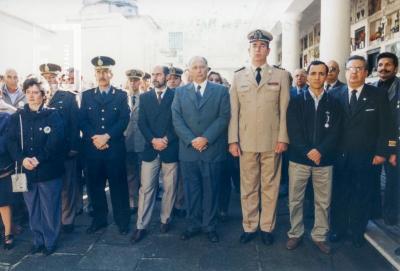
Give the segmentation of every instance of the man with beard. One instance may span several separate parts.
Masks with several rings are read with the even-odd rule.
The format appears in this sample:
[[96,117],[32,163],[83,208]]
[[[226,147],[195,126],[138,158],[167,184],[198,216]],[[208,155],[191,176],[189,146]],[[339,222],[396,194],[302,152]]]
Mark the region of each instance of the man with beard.
[[[377,70],[380,79],[372,84],[379,87],[388,94],[392,119],[392,124],[393,128],[398,127],[400,124],[399,110],[400,106],[400,79],[396,77],[398,69],[398,59],[395,54],[388,52],[380,53],[377,58],[378,64]],[[397,223],[399,207],[397,198],[398,196],[399,178],[398,165],[396,154],[399,150],[399,146],[394,139],[390,144],[393,151],[388,161],[385,162],[384,167],[386,179],[384,192],[382,213],[384,220],[387,225],[393,225]]]
[[121,235],[127,235],[130,217],[128,187],[127,183],[125,157],[126,152],[124,134],[123,134],[129,122],[130,111],[126,92],[111,85],[111,80],[113,76],[110,67],[116,64],[112,58],[105,56],[97,56],[91,61],[95,68],[95,75],[98,87],[87,90],[83,93],[80,112],[80,121],[83,138],[83,147],[88,180],[87,184],[93,210],[93,220],[86,233],[91,234],[107,226],[107,217],[108,211],[106,194],[105,193],[106,181],[108,180],[114,219]]
[[50,94],[47,103],[48,107],[56,108],[61,115],[64,123],[65,138],[64,151],[65,159],[64,163],[65,171],[63,178],[62,201],[62,228],[64,232],[71,233],[74,229],[74,223],[76,212],[76,199],[78,191],[78,182],[77,157],[80,147],[80,137],[78,116],[79,110],[75,95],[69,91],[60,90],[57,76],[60,71],[61,73],[61,67],[55,64],[48,63],[40,65],[39,69],[41,74],[48,82],[50,87]]
[[163,185],[164,191],[161,202],[160,227],[160,232],[165,233],[169,231],[172,210],[175,202],[178,171],[178,139],[173,127],[172,122],[171,104],[174,98],[174,90],[167,87],[167,77],[169,73],[168,67],[162,66],[155,66],[152,72],[152,81],[154,89],[140,95],[139,122],[139,127],[146,141],[145,149],[142,153],[142,161],[141,184],[139,192],[139,204],[137,224],[137,228],[131,238],[131,243],[137,243],[143,238],[150,223],[153,210],[155,205],[160,171],[162,171],[163,177]]

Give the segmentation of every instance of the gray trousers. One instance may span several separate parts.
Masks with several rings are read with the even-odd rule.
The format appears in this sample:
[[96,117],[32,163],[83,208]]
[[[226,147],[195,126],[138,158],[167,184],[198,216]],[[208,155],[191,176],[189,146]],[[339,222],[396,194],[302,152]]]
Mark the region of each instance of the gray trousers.
[[326,238],[329,231],[329,213],[331,200],[332,180],[332,166],[320,167],[314,167],[289,161],[289,204],[291,228],[288,233],[289,238],[295,237],[298,238],[304,234],[303,211],[304,197],[307,184],[309,178],[311,175],[314,192],[315,220],[311,235],[312,239],[316,241],[326,241]]
[[62,178],[63,182],[62,193],[62,224],[67,225],[74,224],[76,214],[77,206],[77,194],[79,194],[78,172],[77,165],[78,158],[74,157],[68,159],[64,161],[65,172]]
[[126,156],[127,179],[128,183],[129,195],[130,208],[138,207],[139,189],[140,185],[141,173],[141,158],[140,153],[134,152],[128,152]]
[[162,163],[158,155],[154,160],[150,162],[142,161],[141,172],[141,186],[139,190],[138,218],[137,221],[137,229],[146,229],[150,223],[153,210],[155,205],[160,171],[161,169],[163,176],[163,183],[164,191],[161,202],[161,215],[160,213],[161,223],[169,223],[176,196],[178,173],[178,163]]

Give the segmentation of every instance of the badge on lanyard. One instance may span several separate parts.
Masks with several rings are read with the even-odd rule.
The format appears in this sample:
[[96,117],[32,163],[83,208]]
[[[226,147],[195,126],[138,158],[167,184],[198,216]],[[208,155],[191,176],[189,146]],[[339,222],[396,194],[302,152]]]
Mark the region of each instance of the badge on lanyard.
[[330,123],[330,112],[328,111],[325,112],[326,116],[326,121],[324,126],[325,128],[329,128],[330,126],[329,121]]

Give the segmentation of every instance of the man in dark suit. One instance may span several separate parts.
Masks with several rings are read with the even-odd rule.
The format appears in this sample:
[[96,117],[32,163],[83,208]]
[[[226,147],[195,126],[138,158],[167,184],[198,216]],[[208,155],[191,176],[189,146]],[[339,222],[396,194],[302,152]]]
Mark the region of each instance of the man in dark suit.
[[126,92],[112,86],[110,82],[112,77],[111,66],[115,65],[115,61],[111,58],[104,56],[100,56],[92,59],[92,63],[95,67],[96,71],[95,75],[98,83],[98,87],[85,91],[82,95],[82,99],[80,113],[80,121],[83,138],[83,144],[85,163],[87,167],[88,181],[88,189],[93,209],[94,216],[91,226],[86,230],[89,235],[107,226],[107,215],[108,211],[106,195],[104,190],[108,179],[114,219],[121,235],[127,235],[130,217],[128,187],[127,183],[125,157],[126,151],[123,134],[129,122],[130,112]]
[[335,164],[334,175],[332,209],[332,231],[329,239],[334,242],[339,240],[346,235],[347,231],[351,231],[353,245],[360,248],[364,242],[364,234],[370,215],[371,201],[376,189],[375,183],[379,177],[380,169],[389,151],[388,144],[390,136],[390,114],[387,94],[376,87],[364,84],[368,74],[367,63],[363,57],[355,55],[349,58],[346,65],[346,72],[347,86],[343,87],[332,94],[340,100],[340,105],[343,112],[343,124],[338,146],[338,156]]
[[65,159],[64,163],[65,171],[63,178],[62,203],[62,228],[65,233],[71,233],[74,229],[74,223],[77,203],[76,198],[78,191],[78,180],[77,157],[79,150],[80,139],[79,122],[79,110],[75,95],[74,93],[67,91],[59,90],[59,84],[57,76],[59,71],[61,73],[61,67],[55,64],[47,63],[39,66],[41,74],[48,82],[50,86],[50,93],[48,103],[48,107],[55,108],[59,111],[64,123],[64,130],[65,138],[64,151]]
[[168,233],[172,210],[175,202],[178,172],[178,139],[172,124],[172,119],[171,106],[174,96],[174,91],[166,86],[169,72],[169,68],[164,66],[157,66],[153,68],[152,77],[152,82],[155,88],[145,93],[140,96],[139,121],[139,127],[146,141],[145,148],[142,153],[141,182],[141,186],[139,192],[139,197],[137,227],[131,238],[132,243],[138,242],[143,238],[150,223],[153,210],[155,205],[159,179],[160,169],[163,174],[163,184],[164,192],[162,197],[160,218],[161,222],[160,229],[160,233]]
[[[400,108],[400,79],[396,77],[398,70],[398,59],[395,54],[388,52],[384,52],[379,54],[377,59],[378,63],[377,68],[379,80],[372,84],[379,87],[388,94],[392,119],[392,128],[398,131],[393,133],[393,137],[399,131],[398,127],[400,124],[399,112]],[[398,152],[399,146],[396,141],[396,136],[390,143],[391,150],[392,150],[390,159],[384,163],[385,176],[386,176],[382,210],[383,219],[387,225],[395,225],[398,221],[399,204],[398,197],[399,180],[398,167],[396,156],[396,148]]]
[[215,84],[207,81],[208,66],[205,57],[192,57],[189,63],[189,70],[194,82],[176,89],[175,96],[172,106],[172,114],[174,127],[179,139],[179,155],[185,187],[185,198],[187,202],[188,217],[190,221],[186,231],[182,234],[181,239],[186,240],[197,234],[202,230],[207,233],[209,241],[218,243],[219,239],[216,229],[218,204],[218,182],[220,177],[222,162],[226,159],[227,141],[227,132],[230,116],[230,109],[229,94],[227,88],[222,85]]
[[338,79],[338,78],[340,71],[339,66],[337,62],[333,60],[331,60],[327,62],[328,70],[328,74],[324,87],[325,91],[330,92],[330,91],[334,91],[344,86],[345,84]]

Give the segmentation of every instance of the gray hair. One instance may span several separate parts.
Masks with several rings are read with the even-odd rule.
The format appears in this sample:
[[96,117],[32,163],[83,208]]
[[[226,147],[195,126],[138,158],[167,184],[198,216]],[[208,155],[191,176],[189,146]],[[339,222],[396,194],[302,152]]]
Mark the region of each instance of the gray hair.
[[201,56],[194,56],[191,58],[190,59],[188,63],[188,67],[191,67],[193,63],[194,62],[198,60],[201,60],[208,68],[208,62],[206,58]]

